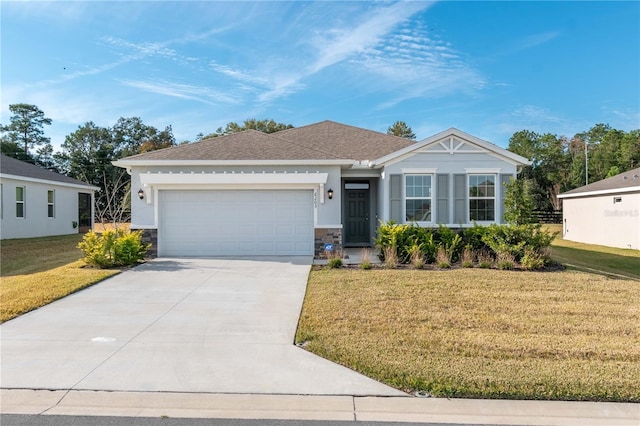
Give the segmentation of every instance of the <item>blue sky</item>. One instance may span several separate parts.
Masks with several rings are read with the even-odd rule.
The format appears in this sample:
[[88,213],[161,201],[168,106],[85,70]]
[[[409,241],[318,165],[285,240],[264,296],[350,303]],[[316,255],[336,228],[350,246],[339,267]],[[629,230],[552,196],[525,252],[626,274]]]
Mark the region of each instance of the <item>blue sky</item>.
[[199,132],[210,133],[231,121],[241,122],[247,118],[272,118],[298,127],[327,119],[383,132],[396,120],[407,121],[420,140],[452,126],[504,147],[514,132],[524,129],[570,136],[601,122],[626,131],[640,128],[640,2],[420,2],[217,2],[211,1],[1,2],[1,123],[8,123],[10,103],[36,103],[54,123],[45,129],[57,151],[66,136],[88,121],[111,127],[119,117],[141,117],[145,123],[160,128],[170,124],[178,141],[193,140]]

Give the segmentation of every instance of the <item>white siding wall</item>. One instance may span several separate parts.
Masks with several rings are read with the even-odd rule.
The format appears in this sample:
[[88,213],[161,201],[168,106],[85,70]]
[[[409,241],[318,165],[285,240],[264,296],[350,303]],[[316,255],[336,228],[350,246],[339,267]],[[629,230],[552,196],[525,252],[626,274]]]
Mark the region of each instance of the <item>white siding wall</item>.
[[[184,173],[200,173],[204,171],[206,173],[233,173],[254,173],[258,174],[263,172],[270,173],[274,172],[279,173],[292,173],[296,172],[301,173],[328,173],[328,179],[324,188],[325,192],[324,203],[318,203],[316,227],[322,227],[337,226],[341,224],[341,197],[340,166],[302,166],[288,167],[276,166],[254,167],[245,166],[225,167],[206,167],[145,167],[133,168],[131,177],[132,189],[132,228],[153,228],[157,226],[155,215],[155,208],[156,200],[152,193],[151,199],[140,200],[137,195],[138,190],[143,187],[140,180],[140,174],[161,172]],[[216,189],[216,186],[195,186],[189,189]],[[334,192],[333,199],[329,200],[325,193],[331,188]]]
[[[573,241],[606,246],[623,248],[640,249],[640,192],[621,194],[612,194],[603,196],[576,198],[564,198],[563,203],[563,233],[565,239]],[[620,197],[622,202],[614,203],[614,197]]]
[[[47,184],[3,178],[1,181],[2,185],[2,216],[0,230],[0,239],[27,238],[78,233],[78,228],[73,228],[72,223],[78,221],[78,192],[90,192],[53,184]],[[16,218],[16,189],[19,185],[25,187],[25,201],[24,206],[25,218]],[[55,190],[55,208],[54,218],[48,218],[48,190]]]

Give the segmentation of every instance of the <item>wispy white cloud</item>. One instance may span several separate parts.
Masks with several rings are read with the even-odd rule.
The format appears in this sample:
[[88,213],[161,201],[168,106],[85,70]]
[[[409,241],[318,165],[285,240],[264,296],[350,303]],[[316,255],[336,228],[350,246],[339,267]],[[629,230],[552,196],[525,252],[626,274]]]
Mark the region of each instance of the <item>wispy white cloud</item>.
[[380,43],[383,38],[394,28],[418,12],[424,10],[430,6],[432,2],[400,2],[387,7],[377,7],[360,18],[352,16],[349,22],[326,29],[318,29],[316,35],[311,42],[310,65],[287,71],[284,76],[280,76],[274,87],[259,96],[259,101],[266,102],[291,94],[304,87],[302,80],[320,72],[329,67],[350,59]]
[[168,47],[166,43],[160,42],[148,42],[134,43],[123,39],[110,36],[102,38],[102,41],[109,45],[122,49],[130,50],[128,54],[123,54],[123,56],[133,58],[141,58],[151,56],[156,56],[168,58],[175,57],[177,54],[175,50]]
[[510,111],[510,116],[518,121],[526,121],[538,123],[558,123],[565,120],[563,117],[550,111],[549,109],[533,105],[521,105]]
[[534,34],[517,39],[493,55],[495,57],[505,56],[523,51],[543,45],[555,39],[562,34],[558,31],[548,31],[543,33]]
[[145,81],[139,80],[118,80],[124,85],[149,92],[182,99],[187,99],[211,105],[219,105],[223,103],[232,104],[238,103],[237,99],[229,95],[229,93],[217,91],[208,87],[198,86],[187,84],[183,84],[160,80],[149,80]]
[[269,81],[266,78],[253,75],[247,71],[236,69],[234,69],[229,66],[220,64],[215,61],[210,61],[209,66],[212,70],[237,81],[243,83],[255,84],[265,86],[269,85]]
[[409,99],[425,97],[433,98],[456,92],[474,91],[482,88],[487,84],[480,74],[465,63],[464,58],[447,43],[437,38],[429,37],[426,28],[413,21],[410,25],[406,25],[391,34],[376,45],[354,58],[353,62],[363,67],[365,71],[375,76],[378,81],[382,77],[382,83],[375,89],[379,91],[385,87],[389,94],[389,99],[377,106],[381,108],[387,108]]

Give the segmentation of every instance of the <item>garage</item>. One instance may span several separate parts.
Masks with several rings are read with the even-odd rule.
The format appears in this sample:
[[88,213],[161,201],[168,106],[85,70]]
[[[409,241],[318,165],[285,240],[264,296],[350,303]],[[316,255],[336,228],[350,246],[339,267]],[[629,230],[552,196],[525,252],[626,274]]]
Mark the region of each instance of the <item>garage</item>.
[[159,190],[159,222],[158,243],[160,256],[241,256],[286,255],[313,255],[314,232],[313,191],[309,190],[226,190]]

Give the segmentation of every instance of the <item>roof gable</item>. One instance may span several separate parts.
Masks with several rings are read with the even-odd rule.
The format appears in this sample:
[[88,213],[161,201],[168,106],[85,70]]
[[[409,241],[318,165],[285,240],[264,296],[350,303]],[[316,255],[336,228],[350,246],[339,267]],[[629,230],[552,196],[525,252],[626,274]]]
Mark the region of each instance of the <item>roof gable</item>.
[[34,179],[50,181],[63,184],[84,186],[88,188],[98,189],[86,183],[55,172],[14,158],[1,154],[0,155],[0,174],[20,177]]
[[526,158],[455,128],[450,128],[423,140],[413,145],[376,160],[376,164],[386,164],[420,152],[443,153],[453,154],[458,153],[486,153],[500,157],[510,162],[520,165],[529,165],[532,163]]
[[561,198],[584,195],[589,195],[601,193],[606,194],[604,193],[622,192],[628,190],[633,190],[640,191],[640,168],[636,168],[602,180],[559,194],[557,198]]

